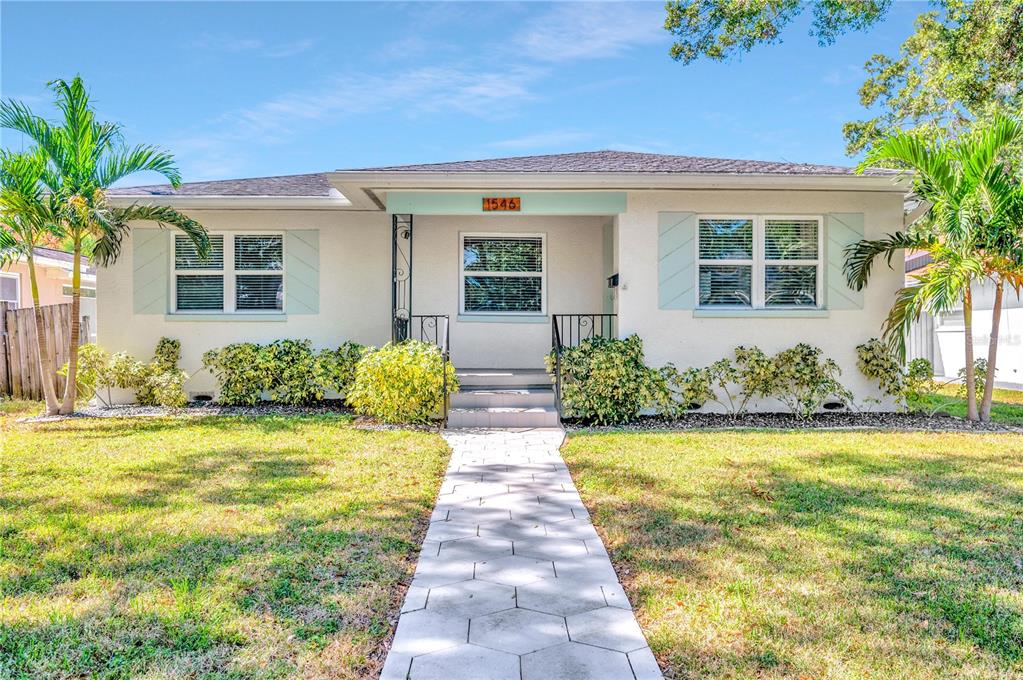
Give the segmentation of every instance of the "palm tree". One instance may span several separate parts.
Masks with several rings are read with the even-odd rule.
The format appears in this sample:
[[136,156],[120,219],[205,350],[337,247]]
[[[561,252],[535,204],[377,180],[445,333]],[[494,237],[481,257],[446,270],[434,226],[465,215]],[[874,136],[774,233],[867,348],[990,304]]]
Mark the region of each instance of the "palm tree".
[[28,267],[36,328],[37,348],[47,415],[56,415],[59,409],[54,380],[56,373],[47,335],[44,331],[43,313],[41,308],[34,256],[34,249],[46,242],[48,237],[59,235],[59,218],[56,201],[44,193],[43,176],[46,170],[46,156],[38,149],[23,153],[0,152],[0,266],[25,258]]
[[130,222],[143,220],[176,227],[189,236],[203,257],[209,253],[209,239],[203,226],[172,208],[134,204],[126,207],[115,207],[107,200],[107,191],[110,186],[128,176],[145,171],[160,173],[175,187],[180,186],[181,176],[170,154],[150,145],[125,146],[119,124],[97,121],[82,79],[76,76],[71,82],[56,80],[48,84],[54,93],[61,120],[53,125],[33,112],[21,102],[6,100],[0,102],[0,127],[19,131],[37,144],[46,157],[45,186],[61,206],[61,229],[72,244],[74,256],[72,278],[72,319],[67,384],[60,413],[70,413],[74,410],[80,326],[80,259],[84,243],[91,238],[96,242],[89,254],[97,264],[106,265],[117,259]]
[[921,313],[942,314],[962,305],[964,320],[967,415],[968,419],[989,418],[997,348],[997,321],[993,322],[987,377],[981,409],[977,408],[973,340],[973,283],[986,280],[996,282],[996,314],[1000,314],[1002,290],[1007,282],[1019,291],[1023,267],[1018,183],[1014,182],[1001,159],[1008,148],[1023,139],[1023,125],[1018,121],[1000,117],[958,140],[933,140],[916,133],[896,133],[873,148],[860,166],[861,171],[871,165],[896,163],[914,172],[914,192],[929,206],[923,217],[908,231],[896,232],[878,240],[862,240],[846,248],[845,271],[849,284],[858,290],[867,284],[875,257],[885,256],[890,266],[893,256],[908,248],[928,251],[933,261],[917,278],[917,284],[901,289],[883,327],[883,336],[904,360],[906,332]]

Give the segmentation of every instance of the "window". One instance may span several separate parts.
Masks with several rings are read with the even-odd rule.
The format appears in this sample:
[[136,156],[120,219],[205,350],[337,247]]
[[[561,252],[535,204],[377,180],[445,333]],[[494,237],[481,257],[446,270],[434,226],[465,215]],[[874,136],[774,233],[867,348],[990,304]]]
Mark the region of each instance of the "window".
[[785,308],[816,308],[820,306],[821,290],[821,219],[814,217],[705,217],[698,220],[698,278],[699,306],[706,307]]
[[216,312],[274,312],[283,310],[284,265],[283,250],[283,236],[279,234],[246,234],[227,237],[223,235],[210,235],[211,253],[206,260],[199,258],[193,243],[186,235],[174,235],[174,309],[179,312],[211,313]]
[[15,273],[0,273],[0,302],[10,302],[12,307],[17,308],[20,300],[20,275]]
[[[80,297],[85,298],[96,298],[96,289],[92,288],[80,287]],[[62,285],[62,294],[66,297],[73,297],[73,285]]]
[[466,234],[462,236],[461,307],[462,313],[501,314],[542,314],[546,313],[545,296],[545,237],[541,235],[506,235]]

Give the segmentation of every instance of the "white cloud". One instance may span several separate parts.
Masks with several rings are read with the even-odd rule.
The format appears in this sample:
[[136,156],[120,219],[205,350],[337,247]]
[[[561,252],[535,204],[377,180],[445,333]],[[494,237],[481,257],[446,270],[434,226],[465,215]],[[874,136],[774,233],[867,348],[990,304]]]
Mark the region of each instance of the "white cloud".
[[492,142],[488,146],[499,149],[533,150],[540,149],[549,150],[553,148],[563,149],[568,145],[579,143],[592,139],[594,135],[588,132],[564,130],[528,134],[518,137]]
[[245,53],[251,53],[270,58],[284,58],[297,55],[312,49],[317,43],[314,39],[305,39],[276,43],[269,43],[261,39],[221,33],[203,33],[187,45],[188,49],[228,53],[234,54]]
[[663,4],[640,2],[568,2],[557,5],[550,11],[534,19],[512,39],[518,52],[533,59],[554,62],[615,56],[632,47],[654,43],[665,39],[663,10]]

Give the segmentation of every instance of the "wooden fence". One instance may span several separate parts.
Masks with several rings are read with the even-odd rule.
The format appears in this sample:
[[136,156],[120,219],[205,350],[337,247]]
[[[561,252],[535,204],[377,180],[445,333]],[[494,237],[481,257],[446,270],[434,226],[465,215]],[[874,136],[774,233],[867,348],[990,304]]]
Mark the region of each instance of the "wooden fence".
[[[9,303],[0,302],[0,396],[10,396],[21,399],[38,400],[43,399],[42,376],[38,359],[36,325],[34,308],[11,309]],[[49,340],[50,350],[54,357],[54,365],[57,370],[66,363],[69,357],[71,318],[71,303],[43,306],[44,331]],[[90,319],[83,316],[80,337],[83,345],[90,336]],[[55,374],[52,378],[57,390],[58,400],[63,393],[65,382],[63,377]]]

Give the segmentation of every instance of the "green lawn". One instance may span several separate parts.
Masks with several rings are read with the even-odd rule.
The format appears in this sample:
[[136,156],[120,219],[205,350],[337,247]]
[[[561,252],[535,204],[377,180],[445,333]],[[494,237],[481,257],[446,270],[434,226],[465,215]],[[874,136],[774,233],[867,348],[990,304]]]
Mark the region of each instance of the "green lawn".
[[[1015,426],[1023,426],[1023,391],[995,388],[993,392],[992,413],[992,421]],[[966,400],[957,396],[959,385],[943,385],[937,394],[929,397],[923,401],[922,406],[929,410],[937,409],[962,418],[966,416]]]
[[677,678],[1023,678],[1023,435],[856,432],[584,433],[572,436],[563,450],[577,485],[611,551],[655,653]]
[[36,425],[16,424],[13,416],[38,411],[38,405],[0,403],[0,678],[376,678],[401,594],[400,583],[409,577],[447,459],[447,447],[438,435],[412,432],[371,432],[354,429],[345,417],[179,418],[102,420],[86,419]]

